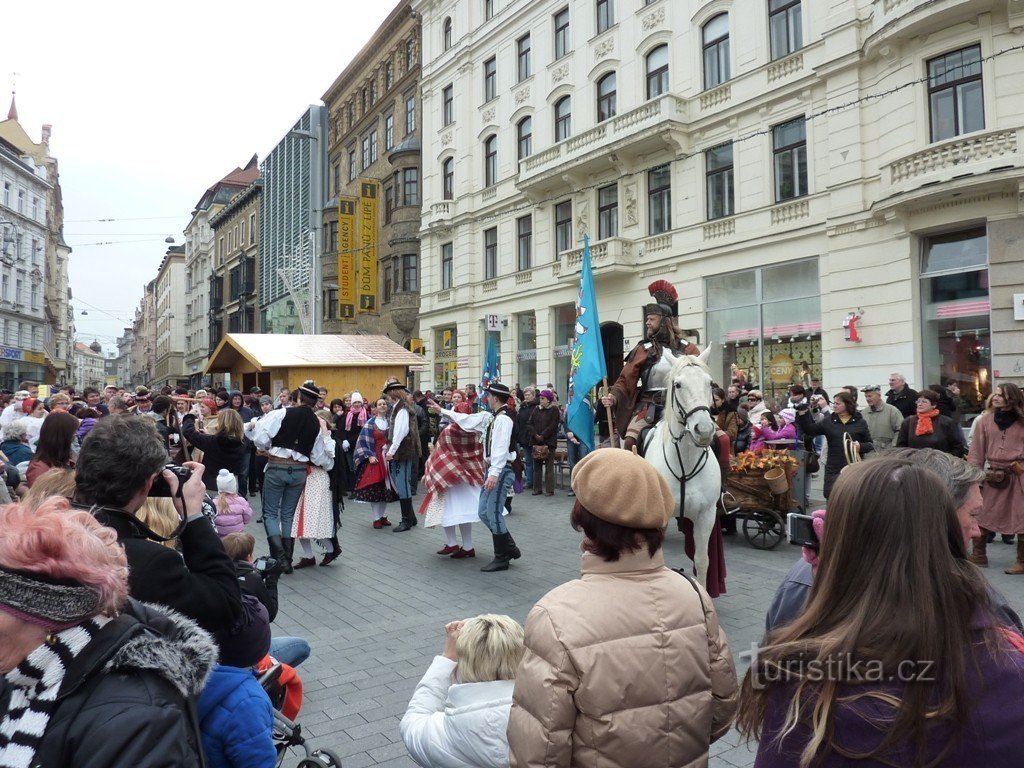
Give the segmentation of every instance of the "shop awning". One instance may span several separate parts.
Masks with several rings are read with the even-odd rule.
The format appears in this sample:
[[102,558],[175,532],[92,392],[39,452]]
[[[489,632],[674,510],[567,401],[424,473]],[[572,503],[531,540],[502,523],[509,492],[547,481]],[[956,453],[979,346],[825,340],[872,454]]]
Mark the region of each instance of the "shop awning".
[[423,357],[409,351],[385,335],[352,335],[226,334],[210,358],[204,373],[230,372],[240,359],[245,359],[257,372],[275,368],[352,367],[371,367],[402,366],[420,369],[426,366]]

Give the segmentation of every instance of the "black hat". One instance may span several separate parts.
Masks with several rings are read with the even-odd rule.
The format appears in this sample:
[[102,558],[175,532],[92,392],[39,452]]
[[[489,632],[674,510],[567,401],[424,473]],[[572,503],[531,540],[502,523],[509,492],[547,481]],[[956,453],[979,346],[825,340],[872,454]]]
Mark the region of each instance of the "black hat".
[[485,392],[494,395],[507,401],[511,394],[509,387],[503,383],[497,382],[491,382],[488,386],[483,388]]
[[320,391],[313,380],[306,380],[297,390],[315,399],[320,399]]
[[257,386],[255,386],[250,388],[249,393],[250,394],[262,394],[262,390]]
[[398,379],[394,377],[390,377],[385,383],[382,390],[382,393],[386,393],[392,390],[399,389],[408,391],[407,386]]

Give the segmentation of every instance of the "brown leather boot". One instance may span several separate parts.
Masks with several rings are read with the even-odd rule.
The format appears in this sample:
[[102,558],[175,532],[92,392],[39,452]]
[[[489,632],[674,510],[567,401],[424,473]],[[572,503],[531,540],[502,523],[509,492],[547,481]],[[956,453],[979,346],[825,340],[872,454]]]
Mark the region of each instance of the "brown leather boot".
[[1007,574],[1012,575],[1020,575],[1024,574],[1024,543],[1021,536],[1018,536],[1017,543],[1016,562],[1003,572]]
[[968,558],[969,561],[982,568],[987,568],[989,564],[987,556],[987,534],[983,528],[980,536],[972,538],[972,551]]

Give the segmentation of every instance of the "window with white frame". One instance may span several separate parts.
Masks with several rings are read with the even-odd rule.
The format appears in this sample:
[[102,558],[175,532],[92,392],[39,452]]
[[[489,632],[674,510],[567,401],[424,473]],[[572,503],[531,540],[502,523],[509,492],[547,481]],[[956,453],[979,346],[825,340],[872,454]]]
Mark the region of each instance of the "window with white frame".
[[405,99],[405,129],[406,137],[415,131],[416,123],[416,109],[415,94],[408,94]]
[[453,243],[449,242],[441,245],[441,290],[453,288]]
[[496,57],[492,57],[484,62],[484,102],[488,102],[496,97]]
[[801,0],[768,0],[771,58],[775,60],[786,56],[802,47],[802,17]]
[[928,86],[931,142],[939,141],[974,131],[983,130],[985,126],[981,50],[980,45],[976,45],[944,54],[928,61]]
[[571,200],[566,200],[556,204],[554,209],[555,227],[555,236],[556,260],[559,253],[572,249],[572,204]]
[[521,82],[531,76],[531,35],[528,33],[516,40],[517,56],[517,82]]
[[646,57],[646,93],[648,100],[668,92],[669,82],[669,71],[668,46],[664,44],[653,49]]
[[526,116],[517,123],[517,158],[520,162],[532,154],[532,117]]
[[603,32],[615,24],[614,15],[614,0],[596,0],[597,34]]
[[516,219],[517,243],[517,268],[519,271],[532,269],[532,215],[527,215]]
[[702,28],[703,48],[703,80],[705,89],[710,89],[730,79],[730,62],[729,21],[728,14],[722,13],[712,18]]
[[484,279],[488,280],[496,278],[497,274],[497,227],[488,228],[484,233]]
[[773,144],[773,160],[775,180],[775,194],[776,202],[781,202],[808,194],[807,150],[806,145],[806,120],[802,116],[772,128]]
[[453,84],[450,84],[442,89],[442,126],[448,126],[454,121],[454,89]]
[[614,183],[598,189],[598,232],[599,240],[618,236],[618,185]]
[[446,17],[443,23],[443,30],[442,34],[443,40],[443,50],[448,51],[452,46],[452,20],[450,17]]
[[570,24],[569,8],[565,7],[553,16],[554,32],[554,58],[557,59],[564,57],[570,50],[571,44],[569,22]]
[[554,130],[556,142],[569,138],[571,134],[571,97],[567,95],[558,100],[554,105],[555,121]]
[[731,142],[705,151],[706,177],[707,215],[708,220],[729,216],[734,213],[734,185],[733,146]]
[[387,152],[395,146],[394,137],[394,115],[391,114],[386,115],[384,120],[385,124],[385,148]]
[[442,174],[443,200],[452,200],[454,197],[454,159],[450,157],[444,160],[442,164]]
[[609,72],[598,80],[597,87],[597,121],[601,122],[610,118],[616,114],[616,76],[615,72]]
[[649,232],[652,235],[660,234],[668,231],[672,228],[671,221],[671,168],[669,164],[665,164],[647,171],[648,195]]
[[484,142],[484,183],[485,187],[493,186],[497,180],[497,136],[492,134]]

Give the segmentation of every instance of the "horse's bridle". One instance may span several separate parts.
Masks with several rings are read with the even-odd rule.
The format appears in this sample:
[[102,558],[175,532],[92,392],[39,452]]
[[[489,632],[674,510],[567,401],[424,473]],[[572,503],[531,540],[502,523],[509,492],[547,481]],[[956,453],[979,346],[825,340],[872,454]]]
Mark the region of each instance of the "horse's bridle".
[[[678,402],[673,389],[671,396],[673,408],[680,418],[682,431],[679,435],[673,434],[670,423],[668,426],[670,437],[672,437],[680,470],[680,475],[675,475],[668,460],[667,452],[663,443],[662,447],[666,464],[672,474],[680,483],[680,491],[681,505],[685,495],[685,483],[697,475],[707,463],[710,446],[701,446],[698,442],[691,429],[687,426],[689,418],[702,411],[706,411],[710,416],[710,407],[703,405],[697,405],[686,412],[684,405]],[[684,433],[689,436],[695,447],[703,449],[693,469],[688,473],[684,465],[679,443]]]

